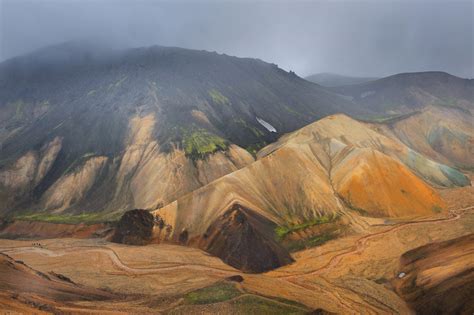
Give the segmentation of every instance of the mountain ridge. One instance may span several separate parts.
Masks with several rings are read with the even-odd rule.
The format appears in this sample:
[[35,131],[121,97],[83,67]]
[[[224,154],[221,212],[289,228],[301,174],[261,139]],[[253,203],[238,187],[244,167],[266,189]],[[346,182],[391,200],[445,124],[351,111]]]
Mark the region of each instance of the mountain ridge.
[[[333,93],[308,82],[271,64],[255,59],[231,57],[203,51],[156,46],[110,53],[110,59],[87,57],[87,53],[72,54],[78,62],[63,66],[70,58],[62,58],[55,67],[46,63],[30,69],[29,65],[36,62],[34,54],[0,64],[0,175],[0,199],[4,201],[1,212],[14,210],[35,211],[39,208],[57,211],[81,212],[84,207],[95,211],[106,208],[119,212],[131,208],[152,208],[161,203],[165,203],[214,179],[249,163],[256,151],[267,143],[275,141],[279,135],[296,129],[317,119],[344,109],[353,110],[351,104]],[[162,182],[156,168],[163,175],[172,179],[168,184]],[[75,48],[66,45],[66,55]],[[46,49],[39,53],[40,57],[48,54]],[[51,50],[63,51],[64,47],[55,47]],[[149,191],[137,187],[148,187]]]
[[336,87],[364,83],[370,81],[374,81],[380,78],[374,77],[363,77],[349,76],[333,73],[328,72],[324,72],[310,75],[305,77],[305,79],[311,82],[318,84],[322,86],[331,88],[332,87]]

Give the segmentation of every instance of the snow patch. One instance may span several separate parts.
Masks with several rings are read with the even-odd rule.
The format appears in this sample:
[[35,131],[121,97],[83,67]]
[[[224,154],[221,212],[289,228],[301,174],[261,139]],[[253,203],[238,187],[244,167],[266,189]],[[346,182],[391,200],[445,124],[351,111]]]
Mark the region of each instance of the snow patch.
[[276,133],[277,131],[275,127],[274,127],[269,123],[262,119],[258,117],[256,117],[256,120],[264,127],[269,131],[271,132],[275,132]]

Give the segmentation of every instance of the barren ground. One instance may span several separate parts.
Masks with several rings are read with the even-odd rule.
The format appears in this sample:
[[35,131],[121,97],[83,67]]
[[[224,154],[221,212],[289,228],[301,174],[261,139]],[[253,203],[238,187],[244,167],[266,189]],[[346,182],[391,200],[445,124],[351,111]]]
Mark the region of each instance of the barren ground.
[[[294,253],[295,263],[264,274],[244,274],[213,257],[197,249],[179,246],[160,244],[144,246],[129,246],[111,243],[98,239],[77,239],[71,238],[35,240],[0,240],[0,251],[44,273],[53,272],[67,276],[80,285],[109,291],[118,294],[122,298],[103,301],[69,301],[56,307],[65,312],[77,312],[81,311],[151,313],[230,313],[238,309],[259,313],[275,313],[277,309],[267,306],[277,307],[280,313],[299,312],[320,308],[330,312],[374,314],[395,313],[407,314],[412,313],[407,305],[394,291],[391,283],[400,273],[400,256],[408,250],[436,241],[442,241],[473,233],[474,229],[474,212],[472,186],[458,191],[454,190],[442,192],[444,198],[452,205],[449,214],[419,221],[393,223],[385,225],[375,224],[368,226],[365,232],[329,241],[321,246]],[[241,294],[215,302],[192,304],[187,299],[190,292],[210,286],[238,273],[245,279],[240,283],[231,283]],[[9,297],[2,292],[0,299],[1,308],[8,309]],[[460,195],[466,198],[458,201]],[[290,301],[300,303],[294,306]],[[40,243],[42,247],[32,244]]]

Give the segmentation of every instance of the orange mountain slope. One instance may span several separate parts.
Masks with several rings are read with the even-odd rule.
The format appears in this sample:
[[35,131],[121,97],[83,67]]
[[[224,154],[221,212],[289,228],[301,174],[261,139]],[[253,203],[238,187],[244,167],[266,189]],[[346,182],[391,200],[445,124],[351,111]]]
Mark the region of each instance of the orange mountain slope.
[[438,194],[419,173],[450,181],[439,169],[440,164],[433,161],[423,169],[413,169],[409,163],[405,163],[406,155],[413,151],[396,139],[392,139],[376,130],[376,126],[359,122],[344,115],[335,115],[323,119],[284,137],[277,142],[261,150],[257,161],[244,168],[222,177],[180,198],[155,212],[173,227],[172,239],[185,229],[191,238],[201,236],[211,224],[234,204],[239,204],[280,225],[303,224],[319,217],[343,215],[347,210],[345,203],[371,216],[394,217],[407,217],[426,216],[441,211],[446,206]]

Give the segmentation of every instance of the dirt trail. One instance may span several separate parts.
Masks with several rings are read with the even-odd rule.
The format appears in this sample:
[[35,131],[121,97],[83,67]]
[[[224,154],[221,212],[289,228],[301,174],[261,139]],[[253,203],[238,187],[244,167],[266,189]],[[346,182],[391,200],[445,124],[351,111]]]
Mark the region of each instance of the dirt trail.
[[433,219],[424,220],[401,223],[389,229],[382,231],[366,235],[358,239],[354,245],[350,247],[348,251],[345,251],[332,257],[325,265],[315,270],[304,273],[289,275],[281,276],[277,276],[277,278],[286,279],[293,279],[304,276],[311,275],[318,275],[329,269],[333,268],[339,264],[342,259],[348,256],[358,253],[362,252],[365,248],[367,243],[371,240],[382,235],[390,233],[395,232],[408,226],[418,225],[430,223],[435,224],[443,223],[457,220],[461,217],[461,213],[474,208],[474,206],[453,210],[450,210],[447,218]]
[[124,263],[113,249],[107,247],[85,246],[76,246],[69,248],[66,250],[55,250],[26,246],[24,247],[8,248],[0,248],[0,252],[12,254],[25,253],[35,253],[51,257],[58,257],[74,253],[80,248],[83,252],[97,252],[105,254],[109,257],[114,266],[128,273],[143,275],[156,272],[183,269],[192,269],[202,271],[213,271],[214,273],[229,274],[234,275],[240,271],[232,270],[230,266],[229,269],[224,269],[198,264],[194,264],[179,262],[165,262],[168,264],[174,264],[174,266],[147,268],[137,268],[131,267]]
[[[346,288],[341,287],[322,277],[329,270],[338,266],[344,258],[352,255],[359,254],[365,250],[371,240],[389,233],[394,233],[406,227],[410,226],[426,224],[439,224],[457,220],[461,218],[463,214],[474,208],[473,206],[448,211],[448,217],[435,219],[430,219],[400,223],[381,231],[365,235],[358,238],[352,246],[335,251],[332,254],[325,265],[317,269],[297,274],[285,275],[265,275],[280,281],[283,288],[286,284],[291,284],[309,292],[314,292],[325,288],[327,297],[335,302],[339,303],[341,309],[349,313],[355,309],[365,309],[366,314],[390,313],[394,310],[381,301],[376,300],[377,303],[372,303],[356,292],[353,292]],[[226,268],[212,267],[204,264],[188,263],[180,261],[175,262],[167,261],[162,263],[167,266],[157,267],[132,267],[123,262],[116,251],[109,246],[99,245],[79,246],[74,246],[66,248],[47,248],[34,246],[12,247],[6,247],[0,248],[0,252],[11,254],[31,253],[51,257],[57,257],[80,253],[92,252],[104,254],[108,256],[113,266],[125,273],[131,275],[146,275],[164,271],[183,270],[190,270],[211,272],[217,276],[225,276],[237,274],[241,272],[230,267]],[[305,280],[305,276],[317,275],[324,280],[324,285],[316,284]],[[179,303],[172,306],[179,307]]]

